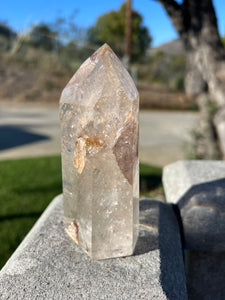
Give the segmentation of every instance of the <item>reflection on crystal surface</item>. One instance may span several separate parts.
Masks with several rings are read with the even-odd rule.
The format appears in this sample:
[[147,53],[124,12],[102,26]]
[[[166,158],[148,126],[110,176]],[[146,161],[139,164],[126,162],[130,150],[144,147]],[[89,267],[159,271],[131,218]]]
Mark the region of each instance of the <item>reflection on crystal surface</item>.
[[138,118],[139,102],[138,93],[132,79],[110,47],[105,44],[86,60],[72,78],[63,91],[60,102],[62,165],[63,179],[64,209],[66,229],[75,242],[94,259],[103,259],[113,257],[132,255],[137,238],[139,211],[139,172],[138,149]]

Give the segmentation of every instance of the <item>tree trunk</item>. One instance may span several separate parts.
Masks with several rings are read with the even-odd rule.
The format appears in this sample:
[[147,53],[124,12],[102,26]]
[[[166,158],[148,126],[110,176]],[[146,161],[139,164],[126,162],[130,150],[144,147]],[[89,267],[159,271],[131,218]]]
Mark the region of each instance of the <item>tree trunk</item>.
[[210,104],[211,106],[210,100],[207,94],[201,94],[197,99],[200,112],[199,117],[199,122],[198,127],[197,129],[200,134],[199,139],[197,145],[197,152],[199,156],[205,159],[218,159],[220,155],[216,144],[216,138],[214,130],[213,122],[212,117],[210,110]]
[[193,96],[197,96],[207,91],[208,87],[207,84],[203,78],[203,77],[201,73],[197,67],[196,69],[196,63],[195,65],[194,58],[195,54],[194,53],[190,51],[186,56],[187,62],[185,78],[185,91],[188,95]]
[[[225,84],[224,86],[225,75],[224,71],[225,65],[225,57],[218,55],[220,51],[220,45],[214,48],[209,44],[205,43],[204,41],[198,40],[197,46],[193,49],[187,49],[188,68],[190,68],[192,77],[192,81],[196,83],[196,84],[193,88],[195,95],[198,91],[196,85],[199,86],[199,92],[203,92],[208,90],[213,100],[217,103],[218,107],[225,105]],[[188,93],[188,84],[186,87]],[[193,37],[189,40],[193,41]],[[190,74],[190,72],[186,74],[188,75]]]
[[[220,147],[225,157],[225,96],[225,50],[218,32],[217,20],[212,0],[185,0],[180,4],[174,0],[157,0],[163,5],[180,36],[187,54],[187,76],[185,82],[186,93],[197,95],[208,90],[211,99],[217,107],[217,112],[214,118],[214,123],[220,143]],[[204,147],[209,150],[205,158],[215,155],[212,148],[216,149],[213,139],[213,127],[212,116],[209,116],[207,112],[207,102],[199,102],[200,115],[202,119],[200,124],[204,124],[200,128],[204,143]]]
[[198,90],[193,84],[196,80],[199,82],[199,92],[203,91],[207,88],[212,97],[219,107],[225,105],[225,87],[224,83],[225,77],[225,51],[218,32],[217,21],[213,5],[211,0],[183,0],[182,5],[173,0],[158,0],[164,7],[168,13],[174,25],[180,36],[186,50],[188,61],[188,73],[186,82],[187,92],[197,94]]

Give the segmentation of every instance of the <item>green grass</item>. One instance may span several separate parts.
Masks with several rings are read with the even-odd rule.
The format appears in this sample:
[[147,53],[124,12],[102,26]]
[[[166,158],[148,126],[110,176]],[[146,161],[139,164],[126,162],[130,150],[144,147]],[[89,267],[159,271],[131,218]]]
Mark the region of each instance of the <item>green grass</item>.
[[61,184],[61,168],[60,157],[47,157],[45,158],[38,158],[4,161],[0,161],[0,246],[0,269],[4,264],[17,247],[54,196],[60,193],[62,189]]
[[144,164],[140,164],[140,197],[148,197],[153,198],[159,200],[164,200],[164,192],[162,184],[162,169],[158,167],[151,166]]
[[[2,161],[0,163],[0,238],[0,269],[5,263],[18,246],[46,207],[53,198],[62,191],[61,182],[61,161],[59,156],[54,157],[49,157]],[[163,194],[161,180],[162,169],[140,164],[140,187],[142,196],[154,197]]]

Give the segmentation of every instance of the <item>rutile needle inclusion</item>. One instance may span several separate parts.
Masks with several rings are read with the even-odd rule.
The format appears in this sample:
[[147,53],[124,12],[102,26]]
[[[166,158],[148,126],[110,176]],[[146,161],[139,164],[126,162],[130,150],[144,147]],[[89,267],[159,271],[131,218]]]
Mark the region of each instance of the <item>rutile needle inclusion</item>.
[[102,259],[132,255],[138,235],[139,211],[139,162],[138,158],[139,108],[139,99],[137,90],[130,76],[116,55],[108,45],[104,45],[85,61],[71,79],[63,91],[60,101],[61,139],[63,183],[64,209],[64,215],[66,231],[77,244],[94,259]]

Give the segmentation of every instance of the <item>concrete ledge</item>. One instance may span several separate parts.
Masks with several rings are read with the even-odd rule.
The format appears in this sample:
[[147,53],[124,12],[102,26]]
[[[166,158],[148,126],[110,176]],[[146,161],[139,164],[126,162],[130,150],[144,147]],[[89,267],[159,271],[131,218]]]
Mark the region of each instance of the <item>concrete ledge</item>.
[[140,235],[134,255],[130,257],[111,259],[100,261],[93,261],[65,234],[62,222],[63,209],[62,204],[62,195],[55,198],[4,267],[0,273],[0,299],[104,299],[169,299],[178,300],[187,299],[184,270],[182,252],[178,224],[171,206],[160,202],[148,199],[140,201]]
[[187,251],[188,261],[187,281],[188,293],[188,299],[193,300],[207,299],[224,300],[225,298],[225,286],[224,282],[225,274],[225,252],[220,252],[216,253],[214,252],[200,251],[196,251]]
[[167,201],[171,203],[177,204],[179,209],[183,228],[185,247],[189,249],[208,251],[225,251],[225,238],[224,240],[225,229],[225,161],[179,161],[165,167],[163,171],[163,183]]

